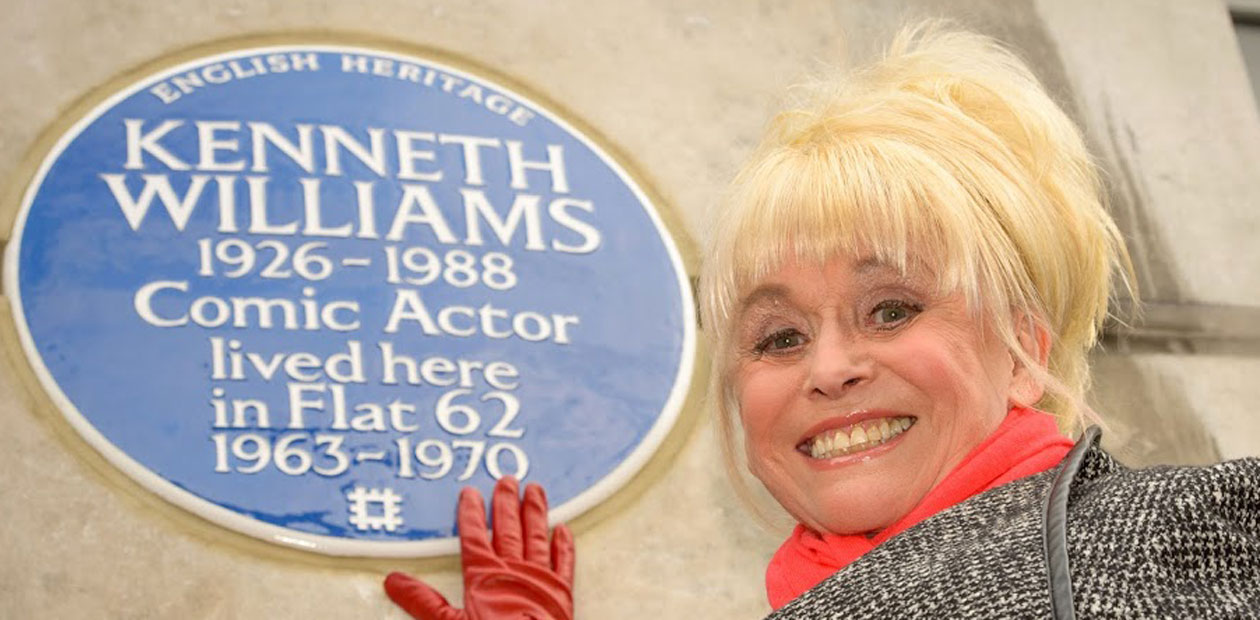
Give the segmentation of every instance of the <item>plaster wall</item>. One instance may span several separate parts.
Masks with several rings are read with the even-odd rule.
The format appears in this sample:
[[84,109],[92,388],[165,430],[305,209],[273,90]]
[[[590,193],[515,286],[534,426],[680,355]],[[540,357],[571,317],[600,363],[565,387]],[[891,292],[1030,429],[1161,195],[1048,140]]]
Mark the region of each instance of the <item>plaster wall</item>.
[[[1180,322],[1155,314],[1167,329],[1119,339],[1097,357],[1099,407],[1114,423],[1110,441],[1130,462],[1198,462],[1260,453],[1260,420],[1246,409],[1260,398],[1260,332],[1232,327],[1260,314],[1260,173],[1260,124],[1225,6],[1217,0],[1035,0],[729,2],[722,0],[619,2],[384,0],[354,3],[323,0],[191,1],[7,0],[0,30],[0,177],[12,197],[20,164],[44,128],[84,93],[145,61],[191,45],[250,34],[328,30],[374,36],[444,49],[505,73],[552,98],[598,130],[642,170],[692,241],[703,238],[705,215],[790,83],[849,57],[867,57],[904,19],[943,15],[1006,40],[1022,52],[1086,131],[1109,176],[1117,217],[1130,234],[1147,298],[1191,318]],[[381,594],[380,579],[389,569],[411,570],[458,601],[461,587],[456,561],[334,560],[278,549],[217,528],[166,505],[116,472],[61,423],[22,367],[9,327],[0,366],[0,472],[0,617],[205,618],[403,618]],[[602,510],[578,522],[577,612],[580,618],[761,617],[766,611],[761,572],[783,533],[762,528],[741,508],[725,478],[697,382],[689,407],[696,420],[676,452]]]

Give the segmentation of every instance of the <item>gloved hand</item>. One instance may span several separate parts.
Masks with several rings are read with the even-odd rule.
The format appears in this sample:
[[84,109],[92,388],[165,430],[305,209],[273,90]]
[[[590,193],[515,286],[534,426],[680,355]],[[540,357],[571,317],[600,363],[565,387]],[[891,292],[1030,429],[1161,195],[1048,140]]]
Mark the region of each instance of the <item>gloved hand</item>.
[[572,588],[575,553],[572,533],[563,525],[557,525],[548,543],[546,498],[542,488],[534,483],[526,486],[523,501],[518,500],[518,482],[510,476],[499,479],[492,496],[493,526],[493,547],[488,535],[482,497],[476,489],[465,486],[459,498],[457,516],[464,580],[464,609],[453,608],[442,595],[424,583],[396,571],[386,578],[384,586],[390,599],[418,620],[573,620]]

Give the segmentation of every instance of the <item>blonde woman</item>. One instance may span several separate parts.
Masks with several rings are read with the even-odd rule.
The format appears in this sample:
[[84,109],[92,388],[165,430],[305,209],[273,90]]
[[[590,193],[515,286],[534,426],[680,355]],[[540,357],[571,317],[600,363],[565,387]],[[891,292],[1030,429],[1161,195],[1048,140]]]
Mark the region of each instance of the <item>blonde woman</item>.
[[[1260,617],[1260,462],[1250,459],[1203,468],[1124,469],[1098,447],[1097,417],[1083,401],[1089,378],[1087,360],[1117,288],[1135,298],[1129,261],[1120,235],[1104,207],[1097,173],[1078,131],[1020,60],[989,38],[927,25],[902,32],[882,60],[839,81],[813,86],[803,103],[779,114],[736,180],[717,220],[702,277],[702,317],[714,356],[710,390],[734,476],[751,473],[798,525],[768,564],[765,587],[776,618],[1006,617]],[[572,577],[563,529],[558,554],[534,554],[533,566],[561,581],[508,579],[515,597],[551,601],[564,597]],[[390,595],[417,618],[457,617],[426,585],[396,574],[386,583]],[[502,607],[487,615],[474,586],[469,617],[524,617]],[[517,510],[515,484],[506,483],[494,510]],[[466,524],[484,523],[480,499],[469,496]],[[507,534],[537,538],[547,531],[526,525]],[[572,612],[534,609],[534,617],[564,617]]]

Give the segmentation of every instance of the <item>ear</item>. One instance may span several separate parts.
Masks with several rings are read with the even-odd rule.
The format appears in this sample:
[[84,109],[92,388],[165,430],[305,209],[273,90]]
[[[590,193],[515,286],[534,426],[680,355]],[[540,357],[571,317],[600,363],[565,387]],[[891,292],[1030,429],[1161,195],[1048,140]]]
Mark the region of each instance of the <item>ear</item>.
[[[1052,341],[1051,333],[1043,322],[1029,315],[1023,314],[1015,316],[1016,337],[1024,358],[1013,354],[1013,367],[1008,399],[1013,404],[1024,406],[1032,406],[1041,399],[1045,391],[1045,386],[1041,378],[1046,373]],[[1035,364],[1036,368],[1029,368],[1028,362]]]

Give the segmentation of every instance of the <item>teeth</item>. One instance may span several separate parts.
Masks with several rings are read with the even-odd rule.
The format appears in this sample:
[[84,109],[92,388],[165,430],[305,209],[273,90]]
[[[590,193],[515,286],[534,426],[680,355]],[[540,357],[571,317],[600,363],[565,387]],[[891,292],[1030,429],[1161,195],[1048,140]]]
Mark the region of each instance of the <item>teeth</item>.
[[808,452],[815,459],[833,458],[869,449],[886,442],[909,429],[915,423],[912,417],[899,417],[873,420],[853,426],[848,432],[838,429],[815,436],[809,443]]
[[851,431],[850,440],[851,445],[863,444],[867,442],[868,438],[866,432],[862,426],[857,426]]
[[850,443],[848,435],[843,433],[837,433],[834,438],[835,448],[837,450],[846,450],[850,447]]

